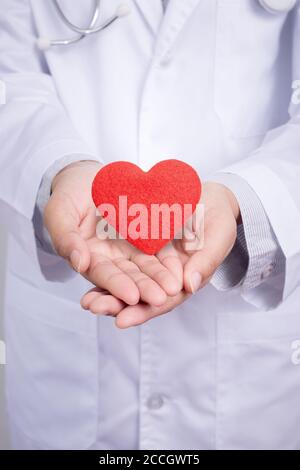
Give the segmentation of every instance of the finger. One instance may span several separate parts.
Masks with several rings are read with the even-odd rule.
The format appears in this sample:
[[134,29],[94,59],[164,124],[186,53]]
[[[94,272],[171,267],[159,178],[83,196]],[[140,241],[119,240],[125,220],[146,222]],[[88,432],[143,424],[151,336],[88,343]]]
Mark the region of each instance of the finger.
[[173,289],[173,293],[169,292],[168,293],[170,296],[179,294],[178,293],[182,290],[183,286],[183,267],[181,259],[180,259],[178,251],[174,247],[173,243],[169,243],[164,247],[163,247],[157,255],[158,260],[162,263],[177,281],[177,289]]
[[137,304],[140,298],[140,293],[136,283],[113,262],[108,258],[100,254],[91,252],[91,264],[86,274],[90,282],[91,282],[96,286],[106,290],[116,297],[123,301],[129,305],[133,305]]
[[151,305],[159,306],[165,303],[167,296],[164,290],[160,286],[157,282],[143,272],[141,272],[138,266],[133,262],[123,258],[118,260],[114,260],[115,264],[134,281],[138,288],[140,293],[140,299],[145,302]]
[[184,267],[184,287],[187,292],[194,293],[201,287],[207,283],[214,273],[230,252],[235,242],[236,236],[236,225],[235,220],[228,215],[224,214],[223,216],[209,221],[204,233],[204,243],[203,248],[195,252],[186,263]]
[[91,289],[82,296],[80,303],[82,308],[86,310],[88,310],[90,305],[93,300],[97,298],[99,294],[107,294],[109,293],[105,290],[100,289],[97,287],[95,287]]
[[[85,295],[81,300],[81,305],[95,314],[113,315],[114,316],[120,312],[125,306],[124,302],[109,294],[101,292],[94,291]],[[94,295],[88,295],[92,293]]]
[[123,329],[142,324],[156,317],[164,314],[172,310],[182,302],[187,299],[188,295],[182,291],[176,296],[168,298],[164,305],[160,307],[156,307],[145,304],[140,303],[134,306],[129,306],[124,308],[117,316],[115,322],[117,327]]
[[190,253],[196,251],[198,251],[203,248],[204,238],[204,204],[198,204],[196,209],[192,217],[188,221],[183,231],[182,245],[185,252]]
[[55,249],[59,255],[69,260],[72,267],[79,272],[85,272],[89,266],[90,260],[90,256],[87,244],[80,232],[80,216],[71,200],[67,195],[57,192],[52,195],[45,209],[44,218],[45,225],[49,233]]
[[[172,296],[177,294],[181,291],[182,285],[179,280],[180,276],[180,273],[178,273],[178,278],[169,270],[167,266],[161,263],[159,259],[155,256],[147,255],[143,253],[137,253],[132,257],[132,261],[136,264],[141,271],[155,281],[164,291],[168,295]],[[176,271],[175,266],[172,266],[172,270]],[[167,262],[167,256],[165,255],[166,264]],[[164,258],[163,253],[160,257]],[[170,259],[169,264],[171,265]],[[179,266],[179,271],[181,269]]]
[[91,207],[89,207],[86,214],[85,218],[81,221],[79,229],[80,233],[85,240],[87,240],[95,236],[96,232],[97,218],[95,208]]

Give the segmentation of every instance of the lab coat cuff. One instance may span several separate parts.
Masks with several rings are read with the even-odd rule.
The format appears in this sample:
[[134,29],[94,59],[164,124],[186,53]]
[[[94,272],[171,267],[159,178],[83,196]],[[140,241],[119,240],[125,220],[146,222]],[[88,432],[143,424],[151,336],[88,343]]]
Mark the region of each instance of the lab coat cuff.
[[265,164],[257,161],[246,161],[238,162],[227,168],[226,171],[244,178],[258,196],[268,217],[270,224],[282,251],[285,260],[281,257],[281,264],[284,264],[283,271],[280,276],[281,284],[277,281],[276,290],[280,289],[281,297],[280,301],[285,299],[299,286],[299,268],[300,264],[299,243],[299,237],[300,213],[295,200],[280,176],[280,175]]
[[76,154],[71,154],[63,157],[55,161],[46,171],[41,181],[37,196],[33,217],[33,222],[36,240],[39,248],[50,254],[57,254],[48,231],[43,222],[43,216],[45,208],[51,195],[51,188],[53,179],[59,172],[72,163],[85,160],[92,160],[88,155]]
[[[235,279],[235,284],[228,282],[228,288],[240,285],[243,292],[255,288],[264,282],[269,278],[273,277],[284,270],[284,256],[259,198],[246,180],[239,176],[234,174],[220,172],[213,176],[213,181],[223,184],[233,192],[238,201],[241,213],[242,223],[238,228],[237,239],[236,243],[232,251],[225,261],[220,267],[216,274],[218,279],[223,276],[227,280],[231,278]],[[230,273],[235,271],[235,277]],[[238,282],[238,274],[240,277],[240,282]]]
[[236,241],[230,253],[215,272],[211,280],[211,284],[219,291],[226,291],[232,289],[241,285],[246,275],[249,260],[247,251],[243,226],[239,224],[238,228]]
[[[95,156],[89,152],[87,145],[81,139],[60,139],[42,147],[30,156],[21,170],[14,200],[13,210],[10,203],[10,211],[14,210],[19,215],[17,224],[25,226],[27,221],[30,222],[33,234],[34,232],[33,219],[38,191],[43,177],[45,173],[51,165],[55,161],[66,156],[75,154],[88,155],[90,159],[95,159]],[[30,256],[38,257],[37,256],[39,246],[36,237],[33,237],[34,245],[26,240],[22,230],[17,230],[16,227],[10,227],[12,232],[23,248]],[[9,217],[12,221],[13,216]]]
[[15,206],[17,211],[30,220],[32,220],[38,192],[43,176],[52,163],[66,156],[75,154],[88,155],[89,159],[94,160],[95,156],[90,154],[85,144],[80,140],[60,140],[42,148],[38,151],[29,159],[21,170],[22,173],[19,180],[19,183],[16,194],[16,201]]

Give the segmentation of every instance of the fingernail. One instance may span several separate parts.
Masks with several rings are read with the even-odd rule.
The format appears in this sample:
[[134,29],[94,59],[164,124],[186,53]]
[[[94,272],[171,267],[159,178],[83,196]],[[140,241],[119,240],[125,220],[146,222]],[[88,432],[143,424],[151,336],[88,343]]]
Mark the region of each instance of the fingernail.
[[194,294],[199,290],[201,286],[202,278],[201,274],[199,272],[195,272],[191,274],[190,279],[190,287],[193,294]]
[[80,254],[78,250],[74,250],[71,252],[70,259],[71,263],[74,269],[78,272],[80,272],[80,268],[81,258]]

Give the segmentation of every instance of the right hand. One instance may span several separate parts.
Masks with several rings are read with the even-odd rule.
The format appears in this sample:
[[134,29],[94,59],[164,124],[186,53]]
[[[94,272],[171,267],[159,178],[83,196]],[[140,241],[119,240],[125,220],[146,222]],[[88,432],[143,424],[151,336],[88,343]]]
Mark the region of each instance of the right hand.
[[106,297],[105,309],[108,313],[115,314],[126,305],[135,305],[140,301],[156,306],[163,305],[168,296],[175,296],[182,290],[183,284],[182,265],[171,243],[160,252],[158,257],[144,254],[132,246],[125,240],[99,240],[96,236],[97,213],[91,195],[91,188],[93,179],[101,167],[101,163],[90,161],[80,161],[67,166],[54,178],[52,185],[52,193],[44,213],[44,223],[49,232],[54,246],[58,254],[70,262],[72,267],[97,287],[110,293]]
[[[240,208],[236,198],[229,188],[214,182],[204,182],[202,192],[202,203],[206,213],[201,218],[201,209],[197,219],[196,212],[191,221],[190,230],[185,234],[190,236],[172,241],[175,251],[182,264],[183,270],[183,290],[175,296],[169,296],[164,304],[159,306],[150,305],[143,302],[133,306],[128,305],[124,308],[120,308],[118,312],[114,312],[116,319],[116,325],[120,328],[126,328],[139,325],[156,317],[167,313],[173,310],[188,299],[190,295],[207,284],[216,270],[223,262],[231,250],[236,240],[237,232],[237,225],[240,219]],[[105,314],[106,293],[94,289],[85,294],[81,300],[81,305],[94,313]],[[156,255],[160,258],[160,252]]]

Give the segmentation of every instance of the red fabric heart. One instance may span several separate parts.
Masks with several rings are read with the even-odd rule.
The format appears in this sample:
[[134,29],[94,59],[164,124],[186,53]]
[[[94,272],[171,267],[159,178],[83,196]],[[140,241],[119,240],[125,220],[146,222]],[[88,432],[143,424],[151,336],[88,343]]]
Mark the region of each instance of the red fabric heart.
[[[147,254],[156,254],[166,244],[175,237],[178,230],[182,228],[195,210],[201,195],[201,183],[197,173],[192,167],[181,161],[173,159],[159,162],[146,173],[133,163],[120,161],[111,163],[101,168],[94,179],[92,186],[92,197],[96,207],[100,210],[101,215],[111,224],[120,235],[137,248]],[[166,218],[158,217],[151,210],[156,206],[152,205],[166,204],[170,207],[175,203],[181,212],[180,219],[170,212],[171,216],[166,226]],[[137,218],[145,212],[138,211],[128,212],[125,207],[125,197],[127,197],[127,210],[134,204],[143,204],[148,214],[141,231],[141,224],[137,224]],[[111,204],[116,212],[116,218],[112,217],[104,208],[98,207],[104,204]],[[190,210],[189,214],[184,212],[184,207],[188,203]],[[159,233],[150,231],[159,227]],[[121,203],[119,196],[123,196]],[[132,231],[133,226],[136,230]]]

